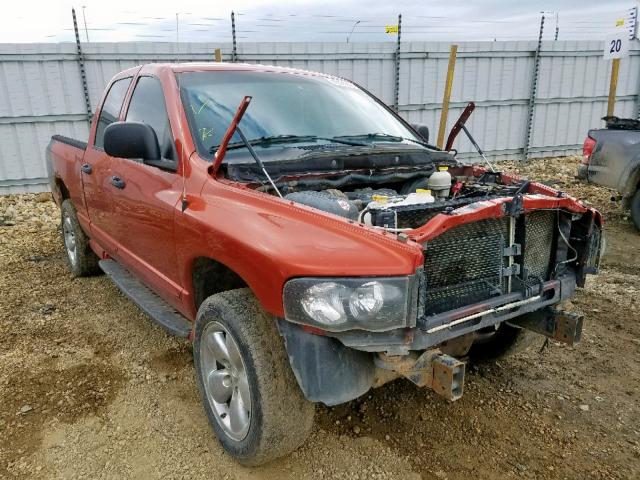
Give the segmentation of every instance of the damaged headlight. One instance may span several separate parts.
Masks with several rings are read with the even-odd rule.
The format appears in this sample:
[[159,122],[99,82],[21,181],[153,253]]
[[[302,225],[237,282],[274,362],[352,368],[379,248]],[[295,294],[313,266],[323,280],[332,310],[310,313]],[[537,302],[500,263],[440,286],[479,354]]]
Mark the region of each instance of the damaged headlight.
[[284,307],[286,319],[293,322],[311,325],[330,331],[342,331],[352,329],[360,329],[372,331],[382,331],[411,326],[415,320],[415,295],[416,283],[413,277],[378,277],[374,278],[303,278],[293,279],[286,283],[284,289]]

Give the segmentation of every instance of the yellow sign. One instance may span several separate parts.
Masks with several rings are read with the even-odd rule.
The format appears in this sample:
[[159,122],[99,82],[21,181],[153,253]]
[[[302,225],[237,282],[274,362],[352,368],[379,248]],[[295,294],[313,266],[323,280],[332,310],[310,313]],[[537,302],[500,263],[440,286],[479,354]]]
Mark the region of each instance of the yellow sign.
[[624,19],[618,19],[616,22],[616,27],[620,26],[624,26]]
[[385,28],[385,33],[390,34],[397,34],[398,32],[398,25],[386,25]]

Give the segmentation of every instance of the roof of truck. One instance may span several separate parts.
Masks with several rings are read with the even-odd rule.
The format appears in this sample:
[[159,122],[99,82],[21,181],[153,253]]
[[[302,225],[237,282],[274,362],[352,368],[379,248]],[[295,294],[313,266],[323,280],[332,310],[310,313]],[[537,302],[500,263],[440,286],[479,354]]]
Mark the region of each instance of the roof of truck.
[[143,65],[141,70],[147,72],[159,71],[168,69],[177,72],[210,71],[263,71],[287,73],[309,74],[328,77],[332,76],[323,73],[294,68],[269,65],[250,64],[244,63],[210,62],[189,62],[185,63],[151,63]]

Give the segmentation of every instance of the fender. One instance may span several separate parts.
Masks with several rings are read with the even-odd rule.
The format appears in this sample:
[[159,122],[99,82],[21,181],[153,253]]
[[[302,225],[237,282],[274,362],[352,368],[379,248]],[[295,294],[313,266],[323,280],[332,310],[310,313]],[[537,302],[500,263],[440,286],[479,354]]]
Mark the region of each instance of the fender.
[[[414,274],[423,261],[422,246],[410,240],[401,241],[394,235],[368,228],[349,220],[233,184],[224,183],[209,176],[206,169],[209,164],[202,161],[202,165],[194,165],[192,172],[206,179],[200,192],[187,195],[188,207],[176,217],[176,231],[182,233],[175,239],[178,264],[184,266],[181,275],[183,285],[192,285],[190,267],[198,256],[210,258],[226,266],[243,279],[256,296],[265,310],[277,317],[283,317],[282,291],[285,282],[292,278],[306,276],[401,276]],[[184,293],[184,304],[193,304],[193,290],[188,288]],[[203,185],[194,178],[189,180],[188,184]]]

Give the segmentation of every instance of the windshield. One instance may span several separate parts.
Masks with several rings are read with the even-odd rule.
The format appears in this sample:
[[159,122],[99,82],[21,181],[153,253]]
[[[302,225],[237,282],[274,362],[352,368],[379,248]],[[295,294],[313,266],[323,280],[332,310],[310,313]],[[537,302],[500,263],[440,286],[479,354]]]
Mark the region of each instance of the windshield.
[[[243,97],[252,95],[252,100],[239,126],[248,140],[263,138],[287,137],[287,141],[258,144],[265,148],[275,144],[317,141],[329,142],[336,137],[335,143],[348,143],[348,137],[358,137],[356,145],[360,144],[399,141],[421,142],[418,138],[391,113],[364,91],[348,81],[332,77],[302,74],[243,71],[228,72],[218,71],[214,72],[187,72],[178,75],[182,100],[188,116],[190,130],[196,141],[198,150],[202,156],[208,157],[220,143]],[[241,142],[237,133],[231,138],[231,143]]]

